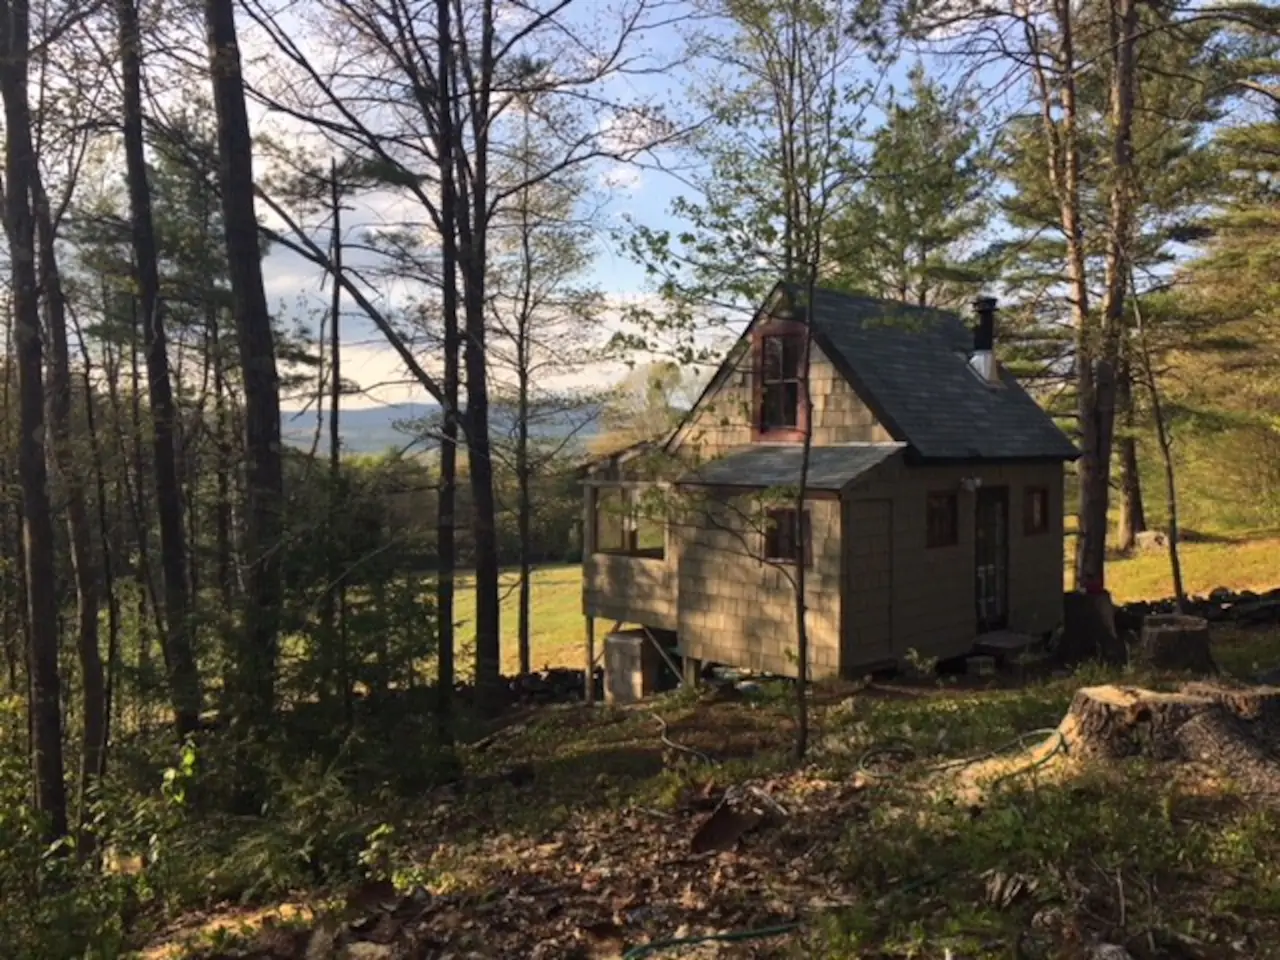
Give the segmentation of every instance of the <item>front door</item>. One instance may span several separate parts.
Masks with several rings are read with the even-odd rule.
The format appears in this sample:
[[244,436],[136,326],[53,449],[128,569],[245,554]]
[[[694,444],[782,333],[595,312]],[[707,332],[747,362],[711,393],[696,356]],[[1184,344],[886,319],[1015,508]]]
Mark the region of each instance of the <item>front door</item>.
[[976,603],[977,627],[979,633],[1002,629],[1007,626],[1008,611],[1007,570],[1008,546],[1008,497],[1006,488],[978,489],[976,500],[975,533],[976,565]]

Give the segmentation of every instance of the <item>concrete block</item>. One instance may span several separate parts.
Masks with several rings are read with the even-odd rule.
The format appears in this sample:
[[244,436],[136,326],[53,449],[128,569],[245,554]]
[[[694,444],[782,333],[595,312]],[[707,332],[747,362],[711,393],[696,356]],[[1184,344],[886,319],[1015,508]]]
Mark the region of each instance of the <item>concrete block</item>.
[[644,632],[639,630],[624,630],[606,635],[604,639],[604,674],[606,702],[612,704],[633,703],[646,697],[654,692],[659,671],[661,667],[661,658]]

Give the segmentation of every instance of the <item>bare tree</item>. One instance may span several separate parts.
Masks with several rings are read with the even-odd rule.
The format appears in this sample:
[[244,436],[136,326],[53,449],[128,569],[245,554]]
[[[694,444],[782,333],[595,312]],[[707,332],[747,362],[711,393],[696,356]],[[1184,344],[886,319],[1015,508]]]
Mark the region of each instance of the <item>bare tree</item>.
[[[667,135],[651,104],[620,104],[605,94],[609,79],[652,68],[629,49],[653,25],[663,20],[661,0],[633,0],[591,31],[570,19],[571,1],[523,6],[515,23],[499,22],[493,0],[395,0],[389,7],[360,0],[329,0],[315,7],[307,26],[331,44],[360,52],[360,62],[318,66],[294,31],[285,30],[260,0],[247,8],[293,70],[277,94],[266,82],[254,91],[273,110],[306,123],[344,156],[354,157],[372,184],[397,193],[420,211],[420,218],[389,231],[402,271],[399,277],[441,292],[444,364],[443,380],[419,361],[410,338],[353,278],[343,285],[388,340],[414,378],[445,411],[447,435],[451,411],[467,444],[476,560],[476,677],[484,699],[496,692],[499,669],[499,579],[489,419],[488,322],[488,261],[494,218],[520,194],[521,179],[499,180],[501,161],[512,145],[512,105],[532,96],[562,103],[564,120],[546,145],[556,158],[533,174],[533,182],[604,160],[630,160]],[[301,221],[273,203],[289,224],[293,246],[320,264],[328,258],[308,237]],[[404,234],[433,251],[404,272]],[[455,359],[466,402],[453,399],[448,379]],[[457,330],[457,351],[452,349],[450,332]]]
[[[802,456],[794,495],[796,524],[801,525],[806,504],[812,417],[810,379],[813,310],[816,290],[828,268],[824,258],[831,247],[828,224],[862,173],[849,147],[858,135],[875,85],[860,82],[853,65],[866,51],[859,41],[854,5],[844,0],[785,0],[778,2],[704,0],[699,9],[727,32],[693,37],[710,67],[713,83],[699,77],[694,95],[716,121],[694,145],[708,161],[705,176],[694,184],[699,195],[681,200],[676,210],[692,224],[685,238],[675,243],[664,231],[641,230],[633,246],[659,275],[674,309],[668,316],[648,319],[664,329],[698,326],[697,314],[717,305],[754,308],[780,279],[786,284],[794,322],[803,326],[795,420]],[[798,667],[796,752],[803,757],[808,747],[807,683],[810,647],[806,611],[806,564],[797,561],[791,569]],[[793,530],[798,543],[805,533]]]

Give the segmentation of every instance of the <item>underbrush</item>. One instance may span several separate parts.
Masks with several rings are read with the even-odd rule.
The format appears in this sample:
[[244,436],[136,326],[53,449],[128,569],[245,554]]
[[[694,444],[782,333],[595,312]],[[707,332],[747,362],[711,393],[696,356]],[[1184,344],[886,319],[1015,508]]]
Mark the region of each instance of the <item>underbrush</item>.
[[[1268,957],[1265,935],[1280,941],[1280,818],[1230,783],[1187,767],[1131,762],[1085,767],[1055,778],[1027,765],[973,801],[924,786],[941,764],[1024,748],[1026,734],[1057,725],[1077,688],[1107,681],[1159,686],[1176,680],[1087,667],[1070,676],[1013,686],[1001,676],[979,690],[953,679],[815,690],[810,760],[796,771],[792,687],[770,683],[732,701],[709,703],[683,691],[631,709],[551,707],[507,717],[503,728],[456,753],[438,749],[429,709],[407,704],[357,718],[353,734],[319,708],[286,712],[253,761],[268,774],[260,806],[237,812],[227,773],[248,755],[224,733],[206,733],[179,748],[166,734],[135,735],[113,747],[110,777],[90,803],[99,856],[43,848],[40,825],[29,816],[24,716],[17,702],[0,709],[0,938],[4,960],[115,958],[193,915],[288,902],[319,905],[373,879],[457,896],[487,897],[532,851],[551,850],[571,836],[592,838],[563,868],[567,876],[639,841],[618,826],[637,817],[654,828],[643,871],[686,855],[689,797],[747,782],[766,785],[807,777],[836,784],[854,798],[854,811],[821,826],[820,864],[841,907],[814,912],[803,901],[792,904],[804,925],[780,950],[808,957],[981,957],[1049,957],[1036,944],[1103,941],[1128,944],[1137,960],[1175,955],[1159,943],[1236,944],[1236,955]],[[1238,669],[1269,657],[1275,637],[1241,630],[1223,637],[1220,660]],[[756,856],[784,871],[797,850],[767,853],[772,837],[763,827]],[[805,834],[813,825],[801,804],[784,833]],[[467,775],[455,789],[434,791],[462,768]],[[226,931],[206,936],[205,947],[231,942]]]
[[[30,812],[22,707],[13,703],[0,716],[0,753],[0,955],[9,960],[112,960],[189,912],[276,903],[303,893],[313,897],[347,888],[376,870],[378,842],[412,797],[456,774],[456,757],[437,747],[430,717],[391,715],[359,724],[352,734],[321,740],[313,735],[314,716],[292,728],[287,714],[270,741],[247,749],[222,733],[205,733],[177,747],[167,732],[136,734],[113,748],[110,774],[87,801],[86,832],[78,852],[70,841],[46,850],[40,824]],[[235,764],[248,758],[267,775],[257,808],[236,812]],[[330,729],[341,729],[340,719],[331,717]]]

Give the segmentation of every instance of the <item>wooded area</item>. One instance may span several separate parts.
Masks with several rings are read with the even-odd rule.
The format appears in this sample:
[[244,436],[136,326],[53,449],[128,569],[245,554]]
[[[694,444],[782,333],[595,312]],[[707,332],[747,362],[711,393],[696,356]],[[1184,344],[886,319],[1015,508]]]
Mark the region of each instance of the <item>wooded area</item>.
[[[0,0],[7,262],[0,426],[0,685],[0,938],[6,958],[113,957],[153,926],[196,906],[333,882],[361,873],[373,794],[407,796],[457,775],[459,738],[505,706],[500,644],[503,567],[517,568],[519,664],[530,672],[531,570],[579,556],[581,427],[601,417],[594,453],[665,434],[698,392],[698,372],[779,279],[811,295],[817,283],[949,309],[993,291],[1001,300],[998,350],[1082,448],[1069,499],[1079,518],[1074,587],[1102,590],[1109,550],[1129,550],[1147,525],[1166,528],[1176,578],[1179,529],[1280,527],[1280,213],[1280,96],[1275,8],[1102,0],[1036,6],[831,0],[308,0],[211,0],[189,5]],[[342,409],[363,390],[343,366],[344,352],[369,333],[441,413],[406,427],[418,450],[374,459],[343,454]],[[283,400],[325,415],[309,451],[282,445]],[[630,176],[670,185],[670,210],[610,208]],[[273,264],[302,264],[320,299],[272,303]],[[604,262],[624,255],[646,278],[649,294],[615,297]],[[458,577],[474,595],[474,623],[458,623]],[[804,677],[798,690],[799,752],[806,750]]]

